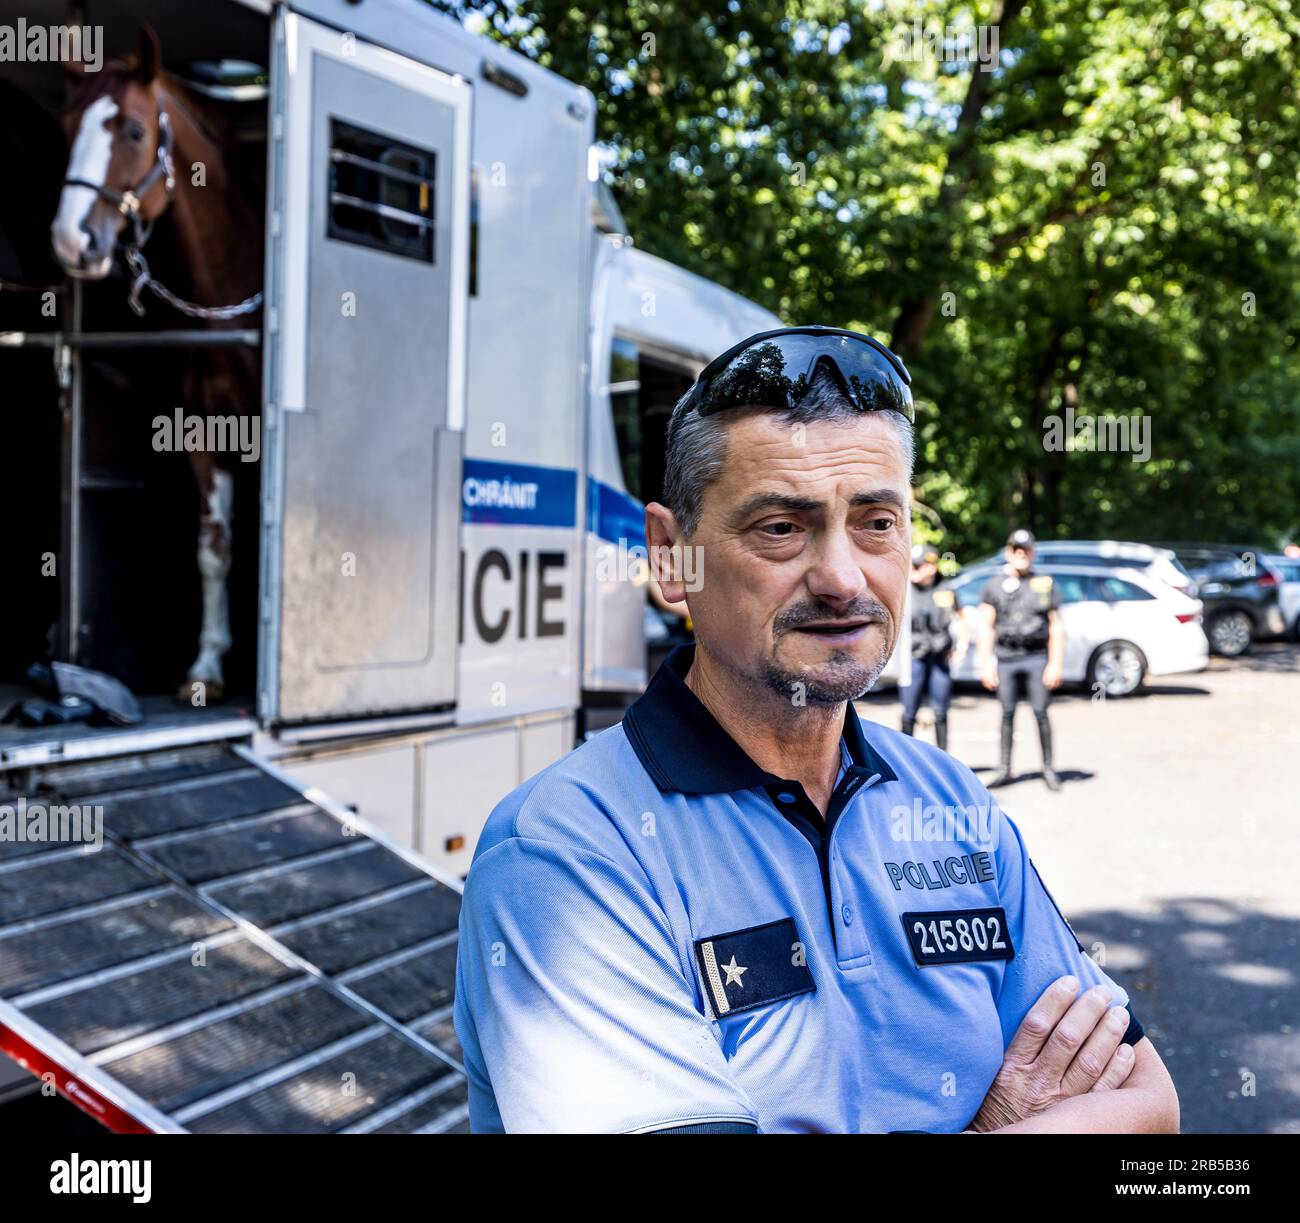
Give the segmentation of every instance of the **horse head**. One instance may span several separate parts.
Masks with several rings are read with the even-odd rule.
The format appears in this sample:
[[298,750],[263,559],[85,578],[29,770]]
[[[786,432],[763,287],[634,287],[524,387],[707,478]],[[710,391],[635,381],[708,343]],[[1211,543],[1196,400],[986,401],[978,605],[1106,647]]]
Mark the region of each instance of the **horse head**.
[[55,256],[69,275],[99,280],[109,274],[117,241],[129,224],[136,244],[142,243],[151,223],[167,209],[173,185],[170,124],[159,98],[160,47],[152,28],[143,28],[135,55],[110,61],[97,73],[79,71],[79,65],[66,65],[80,81],[63,119],[71,151],[59,206],[50,231]]

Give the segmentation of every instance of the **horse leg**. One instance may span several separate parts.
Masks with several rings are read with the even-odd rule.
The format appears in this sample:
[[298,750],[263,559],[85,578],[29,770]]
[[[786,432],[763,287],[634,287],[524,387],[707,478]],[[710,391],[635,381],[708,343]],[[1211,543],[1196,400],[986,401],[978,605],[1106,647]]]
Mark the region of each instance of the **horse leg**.
[[229,614],[227,583],[231,560],[234,484],[232,475],[219,466],[213,454],[195,451],[189,454],[200,498],[200,514],[197,558],[202,584],[202,622],[197,656],[189,669],[187,679],[178,692],[178,698],[194,704],[197,692],[203,692],[203,702],[220,700],[224,693],[223,657],[232,644]]

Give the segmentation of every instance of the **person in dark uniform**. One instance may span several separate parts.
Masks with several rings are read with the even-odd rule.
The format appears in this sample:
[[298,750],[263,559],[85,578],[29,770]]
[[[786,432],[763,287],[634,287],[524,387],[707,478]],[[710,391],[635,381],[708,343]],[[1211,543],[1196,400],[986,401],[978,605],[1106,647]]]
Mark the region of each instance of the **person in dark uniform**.
[[1050,576],[1032,571],[1036,540],[1031,532],[1022,528],[1011,533],[1006,546],[1006,568],[989,579],[981,594],[979,647],[982,685],[998,694],[1002,712],[1000,770],[987,786],[1002,786],[1011,780],[1011,758],[1015,709],[1022,683],[1037,722],[1042,752],[1044,782],[1051,791],[1059,790],[1061,784],[1053,766],[1052,738],[1047,709],[1050,694],[1061,682],[1064,647],[1064,629],[1059,611],[1061,594]]
[[912,551],[911,645],[912,661],[911,684],[902,688],[903,713],[900,727],[905,734],[913,734],[917,714],[922,701],[928,696],[934,714],[936,741],[941,750],[947,750],[948,732],[947,717],[951,693],[950,658],[965,652],[966,644],[960,618],[955,616],[953,591],[937,589],[939,555],[932,547],[917,544]]

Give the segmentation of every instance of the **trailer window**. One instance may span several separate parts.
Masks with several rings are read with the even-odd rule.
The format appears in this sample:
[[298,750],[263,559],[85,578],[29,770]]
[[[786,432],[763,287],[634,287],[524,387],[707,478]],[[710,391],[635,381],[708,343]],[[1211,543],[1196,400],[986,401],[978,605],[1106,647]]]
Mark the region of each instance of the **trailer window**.
[[668,422],[676,403],[694,381],[694,373],[684,366],[650,357],[643,350],[640,361],[640,417],[642,437],[641,481],[643,501],[661,500],[663,493]]
[[617,337],[612,341],[609,394],[625,487],[631,495],[644,503],[662,498],[667,427],[674,405],[693,382],[694,376],[684,358],[681,364],[649,355],[632,339]]
[[432,264],[434,260],[435,190],[436,153],[332,118],[328,192],[328,237],[357,244]]
[[632,496],[641,499],[641,431],[639,401],[640,386],[638,353],[635,345],[626,340],[616,338],[612,344],[609,394],[625,486]]

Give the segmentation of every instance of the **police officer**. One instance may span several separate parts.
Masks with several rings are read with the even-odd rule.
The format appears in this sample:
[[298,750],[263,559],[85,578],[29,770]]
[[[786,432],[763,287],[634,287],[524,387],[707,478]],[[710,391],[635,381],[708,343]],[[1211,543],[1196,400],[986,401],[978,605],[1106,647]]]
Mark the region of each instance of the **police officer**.
[[[1084,952],[1034,870],[1019,832],[965,765],[917,739],[859,720],[853,704],[881,672],[897,638],[910,578],[911,400],[905,366],[869,336],[802,326],[749,337],[706,367],[669,422],[664,502],[646,505],[647,551],[666,600],[689,602],[696,640],[673,651],[619,725],[597,734],[501,799],[480,836],[461,905],[454,1020],[470,1082],[469,1111],[473,1131],[752,1132],[1013,1129],[1176,1131],[1176,1092],[1121,988]],[[1002,1084],[1046,1060],[1051,1083],[1006,1093]],[[692,584],[676,565],[693,548],[706,579]]]
[[1059,612],[1061,594],[1050,576],[1032,571],[1036,540],[1028,529],[1017,529],[1007,538],[1005,569],[988,580],[982,592],[980,635],[981,680],[985,688],[998,694],[1002,712],[1000,770],[988,784],[990,788],[1010,782],[1015,710],[1022,683],[1037,722],[1043,761],[1043,778],[1049,790],[1058,791],[1061,783],[1053,765],[1052,739],[1047,709],[1050,691],[1060,686],[1064,648],[1064,629]]
[[911,684],[904,687],[902,694],[903,710],[901,728],[905,734],[913,734],[917,712],[923,699],[928,696],[934,713],[936,741],[941,750],[947,750],[948,732],[947,718],[951,692],[949,659],[965,652],[965,640],[961,632],[961,621],[957,620],[957,639],[954,638],[954,597],[952,591],[936,589],[938,554],[932,547],[917,544],[912,551],[911,649],[912,653]]

